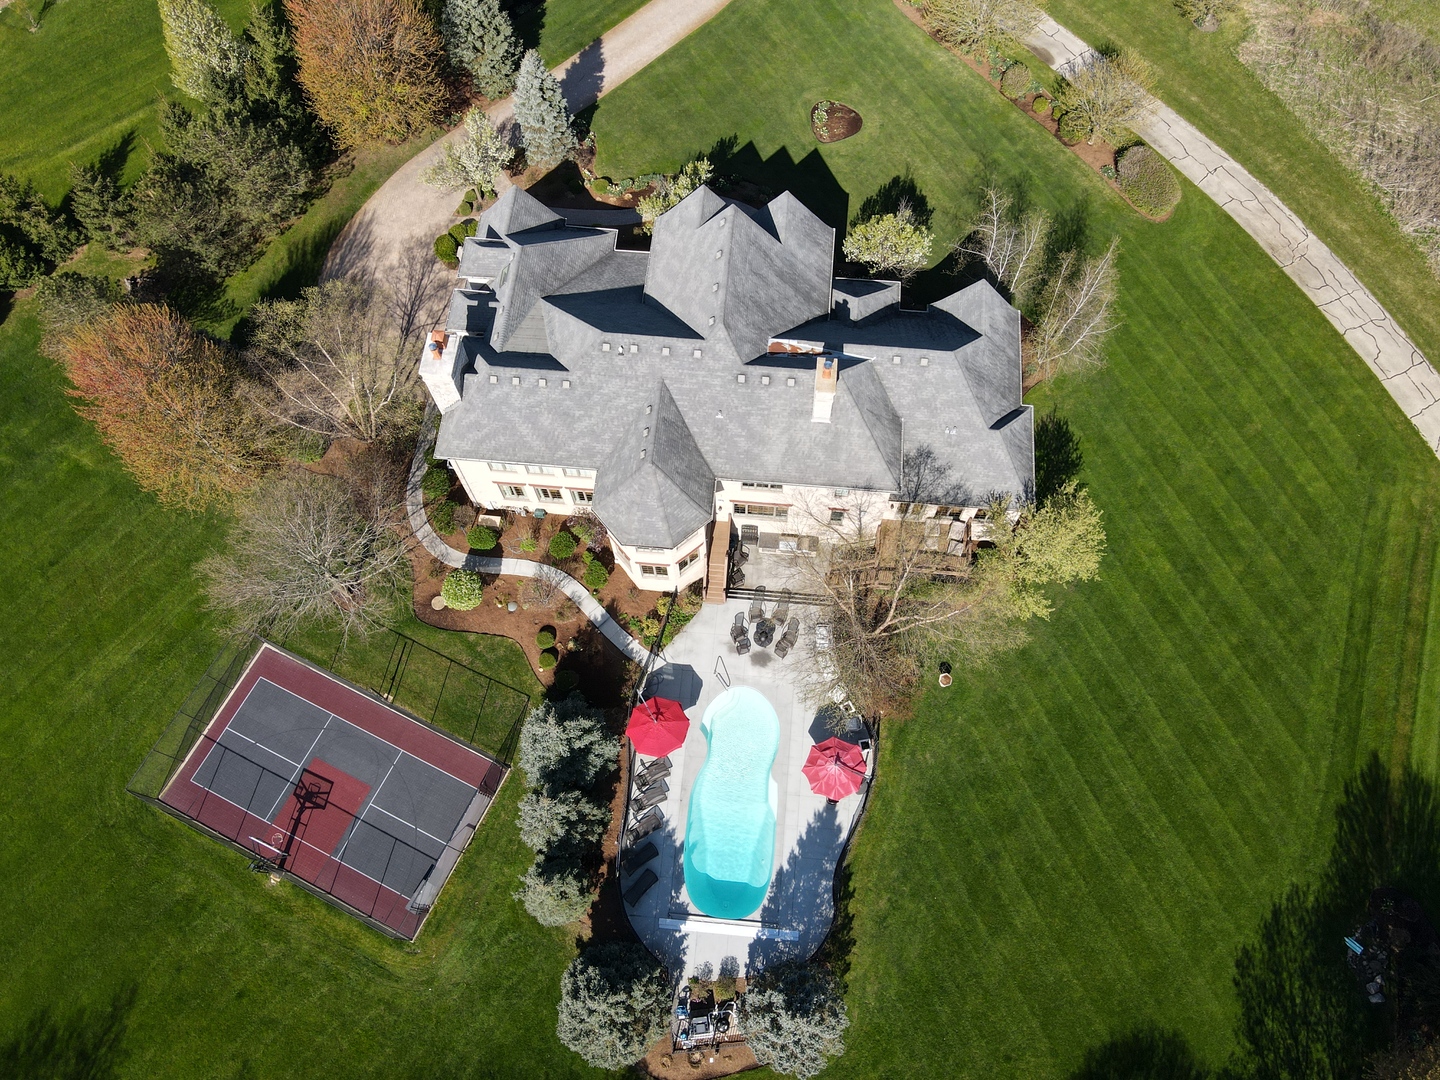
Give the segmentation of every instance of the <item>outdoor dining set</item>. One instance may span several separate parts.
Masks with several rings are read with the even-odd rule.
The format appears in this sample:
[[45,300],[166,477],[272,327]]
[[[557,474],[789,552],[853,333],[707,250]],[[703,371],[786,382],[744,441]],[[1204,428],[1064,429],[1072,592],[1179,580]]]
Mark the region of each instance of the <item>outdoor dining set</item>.
[[771,647],[777,657],[783,660],[798,641],[800,620],[789,615],[790,597],[789,592],[783,592],[768,617],[765,612],[765,590],[762,585],[755,590],[756,596],[748,612],[737,612],[730,632],[732,641],[739,655],[749,654],[753,645],[763,649]]

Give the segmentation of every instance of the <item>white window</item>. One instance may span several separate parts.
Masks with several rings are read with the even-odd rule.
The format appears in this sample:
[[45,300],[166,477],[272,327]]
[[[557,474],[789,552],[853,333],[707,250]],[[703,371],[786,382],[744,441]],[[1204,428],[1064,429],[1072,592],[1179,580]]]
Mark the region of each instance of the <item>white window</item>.
[[590,475],[588,471],[583,469],[566,467],[561,470],[565,476],[572,477],[585,477]]
[[531,465],[526,465],[525,468],[527,473],[534,475],[553,475],[555,470],[550,467]]
[[850,493],[850,488],[835,488],[832,493],[834,497],[841,498],[848,496]]
[[544,501],[557,502],[563,501],[563,494],[561,490],[554,488],[537,486],[535,489],[539,498]]
[[588,504],[592,503],[594,497],[593,492],[584,490],[574,489],[570,489],[570,494],[573,501],[578,504]]
[[488,462],[488,468],[493,472],[513,472],[517,471],[516,466],[507,463],[495,462]]
[[526,498],[526,490],[524,486],[506,484],[499,487],[504,498],[518,500]]
[[734,514],[741,515],[768,517],[783,520],[788,516],[789,507],[763,504],[750,504],[736,503],[734,509]]
[[699,558],[701,553],[700,549],[697,549],[681,559],[678,565],[678,571],[682,573]]
[[668,566],[660,565],[641,564],[640,568],[642,576],[655,577],[668,577]]
[[749,482],[742,482],[740,487],[751,489],[778,490],[783,490],[784,485],[779,483]]

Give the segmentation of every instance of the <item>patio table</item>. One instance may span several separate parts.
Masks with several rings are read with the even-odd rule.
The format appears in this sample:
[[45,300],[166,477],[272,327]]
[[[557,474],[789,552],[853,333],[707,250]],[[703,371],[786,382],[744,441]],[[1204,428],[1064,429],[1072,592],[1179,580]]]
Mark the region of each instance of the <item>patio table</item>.
[[768,618],[759,620],[754,628],[753,635],[756,644],[763,648],[769,647],[774,639],[776,631],[776,624]]

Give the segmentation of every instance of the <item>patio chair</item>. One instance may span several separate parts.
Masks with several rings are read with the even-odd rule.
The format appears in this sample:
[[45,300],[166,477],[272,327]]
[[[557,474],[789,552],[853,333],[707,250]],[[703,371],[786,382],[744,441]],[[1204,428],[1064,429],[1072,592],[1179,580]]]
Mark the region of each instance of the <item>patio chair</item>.
[[746,655],[751,649],[751,642],[748,636],[743,636],[735,640],[735,646],[739,655]]
[[749,619],[753,622],[763,618],[764,614],[765,586],[761,585],[756,587],[755,592],[755,597],[749,610]]
[[638,848],[630,848],[623,852],[620,859],[620,866],[622,874],[632,874],[658,855],[658,849],[652,839]]
[[790,590],[786,589],[781,592],[779,600],[775,610],[772,616],[777,625],[785,625],[790,618],[789,613],[791,594]]
[[747,631],[745,616],[745,612],[737,612],[730,631],[732,641],[737,641],[746,635]]
[[639,815],[631,826],[626,838],[627,846],[631,846],[665,824],[662,811],[657,807],[648,809]]
[[636,773],[635,785],[642,789],[649,786],[654,781],[663,779],[669,776],[671,772],[670,766],[657,764]]
[[796,638],[787,633],[781,637],[774,647],[774,653],[778,658],[783,659],[787,656],[789,651],[796,643]]
[[658,881],[658,875],[651,869],[647,868],[624,892],[623,896],[626,904],[633,908]]

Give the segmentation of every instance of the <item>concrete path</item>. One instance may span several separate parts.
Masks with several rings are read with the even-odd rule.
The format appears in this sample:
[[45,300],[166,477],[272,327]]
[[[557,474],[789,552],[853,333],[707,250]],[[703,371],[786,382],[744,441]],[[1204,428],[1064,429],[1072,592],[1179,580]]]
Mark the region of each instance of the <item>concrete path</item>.
[[[1380,303],[1324,243],[1262,183],[1172,109],[1157,101],[1148,118],[1134,126],[1134,131],[1236,220],[1300,287],[1360,355],[1435,452],[1440,455],[1440,376]],[[1025,44],[1044,62],[1063,74],[1093,52],[1087,44],[1047,16]]]
[[[426,148],[398,169],[366,202],[331,245],[322,274],[325,278],[366,274],[377,280],[390,280],[411,252],[431,253],[434,238],[450,227],[462,190],[447,191],[428,186],[419,178],[442,153],[445,143],[460,137],[459,127]],[[587,108],[717,14],[730,0],[653,0],[554,69],[572,113]],[[498,130],[513,124],[513,102],[508,96],[486,110]],[[509,183],[502,177],[502,190]]]
[[408,521],[416,537],[431,555],[448,566],[490,574],[528,577],[545,576],[556,582],[598,630],[628,658],[643,666],[649,659],[649,650],[627,632],[591,594],[583,584],[557,568],[529,560],[505,558],[486,558],[462,552],[452,547],[435,532],[428,521],[424,506],[423,479],[427,467],[426,454],[433,445],[438,425],[433,405],[427,413],[425,426],[419,439],[406,489],[406,506]]

